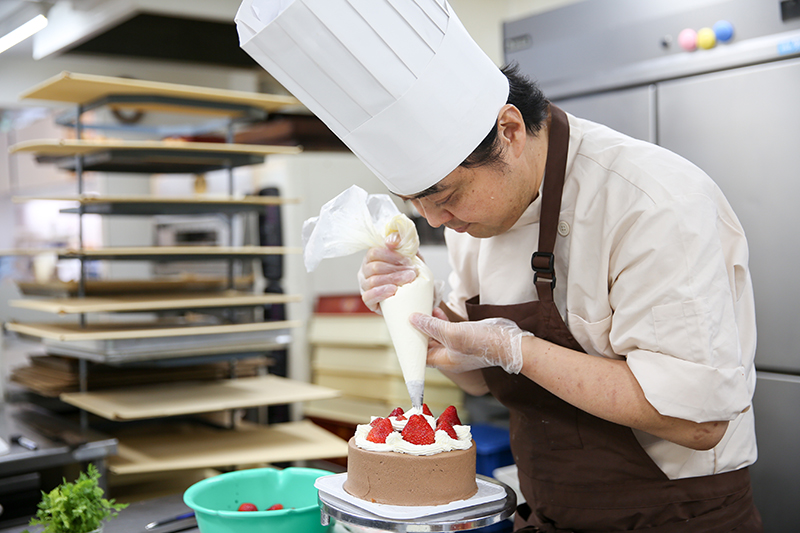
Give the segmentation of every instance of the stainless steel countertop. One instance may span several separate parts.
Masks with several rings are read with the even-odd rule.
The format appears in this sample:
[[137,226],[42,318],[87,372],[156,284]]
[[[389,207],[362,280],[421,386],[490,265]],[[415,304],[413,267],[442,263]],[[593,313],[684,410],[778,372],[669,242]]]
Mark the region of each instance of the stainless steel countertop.
[[[190,512],[190,508],[184,503],[182,494],[174,494],[169,496],[131,503],[127,508],[121,511],[117,517],[106,524],[103,529],[104,533],[175,533],[179,532],[194,533],[199,532],[194,518],[178,521],[150,530],[146,530],[145,526],[153,521],[171,518]],[[352,531],[362,531],[359,529],[351,530],[338,523],[331,528],[329,533],[348,533]],[[0,533],[20,533],[25,530],[25,525],[4,529],[0,529]],[[38,531],[34,527],[33,532]]]
[[[103,529],[104,533],[143,533],[147,524],[156,520],[177,516],[192,511],[183,502],[182,493],[139,502],[134,502],[120,512],[118,516],[106,524]],[[198,532],[195,519],[191,518],[173,523],[151,530],[152,533],[170,533],[179,531]],[[21,525],[0,530],[0,533],[20,533],[28,527]],[[38,528],[30,528],[34,533]]]
[[[21,403],[0,403],[0,435],[10,446],[9,453],[0,456],[0,477],[36,471],[77,462],[90,462],[103,463],[106,456],[116,454],[117,440],[111,437],[90,429],[81,429],[80,426],[33,405]],[[37,450],[29,450],[10,441],[15,434],[28,438],[37,444]],[[98,468],[104,470],[102,463]]]

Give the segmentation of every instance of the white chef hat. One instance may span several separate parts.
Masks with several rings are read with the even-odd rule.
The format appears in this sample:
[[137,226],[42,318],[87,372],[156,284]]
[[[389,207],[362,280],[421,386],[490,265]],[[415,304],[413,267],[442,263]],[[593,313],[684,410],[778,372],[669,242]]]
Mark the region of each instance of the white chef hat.
[[413,196],[438,182],[464,161],[490,131],[508,97],[508,80],[473,41],[446,0],[244,0],[235,18],[242,48],[322,121],[395,193]]

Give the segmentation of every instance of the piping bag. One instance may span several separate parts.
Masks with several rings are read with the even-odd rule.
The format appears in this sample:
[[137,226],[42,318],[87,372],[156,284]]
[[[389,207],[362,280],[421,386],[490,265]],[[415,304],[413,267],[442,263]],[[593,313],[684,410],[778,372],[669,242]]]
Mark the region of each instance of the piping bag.
[[306,220],[303,225],[304,261],[307,271],[312,272],[323,259],[348,255],[374,247],[385,246],[386,238],[394,234],[399,241],[397,251],[411,259],[417,274],[413,281],[399,287],[395,295],[381,302],[380,307],[393,343],[413,407],[421,408],[423,403],[428,337],[412,326],[408,319],[412,313],[417,312],[430,315],[433,309],[434,297],[434,279],[429,267],[416,255],[419,247],[419,238],[413,222],[399,211],[388,195],[369,195],[361,188],[354,185],[322,206],[319,216]]

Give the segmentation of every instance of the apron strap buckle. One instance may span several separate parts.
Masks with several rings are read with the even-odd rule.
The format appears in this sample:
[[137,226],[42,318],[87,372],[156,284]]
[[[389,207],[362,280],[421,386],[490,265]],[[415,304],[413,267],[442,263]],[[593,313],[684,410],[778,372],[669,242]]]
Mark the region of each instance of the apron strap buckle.
[[554,253],[542,252],[537,251],[532,254],[531,261],[531,267],[534,272],[533,280],[535,285],[537,283],[539,275],[542,275],[546,278],[542,281],[550,281],[552,289],[554,289],[556,285],[556,276],[554,266]]

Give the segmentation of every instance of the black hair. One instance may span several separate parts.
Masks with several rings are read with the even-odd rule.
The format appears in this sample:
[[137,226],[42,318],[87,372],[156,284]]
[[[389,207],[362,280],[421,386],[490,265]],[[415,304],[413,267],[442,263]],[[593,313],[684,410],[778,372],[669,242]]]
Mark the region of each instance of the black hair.
[[[549,102],[537,84],[528,77],[521,73],[517,64],[510,64],[500,69],[509,80],[509,92],[507,103],[516,107],[520,112],[524,120],[527,134],[535,135],[540,131],[547,119]],[[503,147],[498,138],[498,124],[497,121],[489,133],[470,155],[459,165],[468,168],[498,164],[502,162]]]

